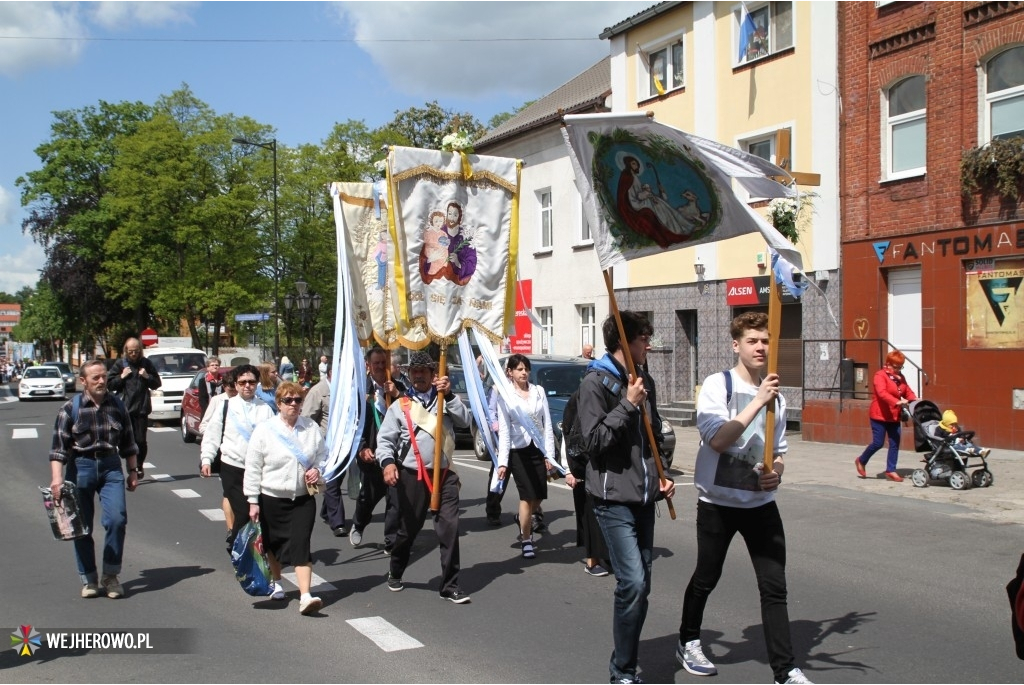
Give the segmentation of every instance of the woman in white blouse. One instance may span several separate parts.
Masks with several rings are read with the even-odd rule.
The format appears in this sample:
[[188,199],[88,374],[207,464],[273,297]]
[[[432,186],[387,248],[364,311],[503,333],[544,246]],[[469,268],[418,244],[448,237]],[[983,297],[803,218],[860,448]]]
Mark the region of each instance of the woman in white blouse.
[[312,560],[310,550],[310,542],[317,511],[314,494],[321,480],[320,464],[326,459],[326,446],[318,425],[310,419],[299,415],[304,393],[300,383],[282,382],[276,389],[275,398],[280,413],[254,428],[246,454],[243,490],[248,501],[250,518],[262,524],[264,546],[275,583],[272,599],[285,600],[284,588],[280,583],[282,565],[293,565],[300,594],[300,613],[304,615],[315,613],[323,604],[320,598],[311,596]]
[[498,479],[505,479],[506,471],[510,471],[518,489],[520,499],[519,512],[522,552],[523,558],[535,558],[535,549],[532,534],[532,513],[547,496],[547,470],[544,455],[554,455],[554,438],[546,393],[542,387],[530,384],[530,360],[523,355],[515,354],[508,357],[506,371],[512,386],[512,403],[498,402],[499,441],[498,450]]

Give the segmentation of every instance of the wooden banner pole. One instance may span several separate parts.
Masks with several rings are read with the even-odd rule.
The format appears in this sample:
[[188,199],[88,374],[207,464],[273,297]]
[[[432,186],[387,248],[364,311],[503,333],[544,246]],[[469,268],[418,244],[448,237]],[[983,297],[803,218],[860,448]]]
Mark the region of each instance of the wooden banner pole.
[[[770,273],[768,324],[769,341],[768,360],[766,374],[778,373],[778,358],[779,338],[781,331],[781,316],[782,312],[781,289],[776,280],[774,273]],[[773,470],[775,441],[774,436],[776,420],[776,408],[779,402],[770,402],[766,408],[764,444],[764,467],[766,473]]]
[[[435,446],[432,480],[433,488],[431,495],[429,511],[435,514],[439,512],[441,501],[441,465],[445,435],[444,422],[444,407],[445,399],[443,394],[437,393],[437,417],[434,440]],[[441,344],[437,373],[437,377],[446,376],[446,346]]]
[[[616,322],[620,338],[620,344],[623,351],[627,370],[632,370],[633,375],[639,376],[639,371],[633,361],[622,323],[621,316],[615,298],[610,269],[603,271],[606,286],[609,297],[609,306]],[[653,452],[659,483],[666,480],[661,457],[654,436],[649,416],[645,410],[645,404],[640,404],[640,411],[647,436]],[[666,498],[667,506],[671,519],[676,520],[676,512],[671,498]]]

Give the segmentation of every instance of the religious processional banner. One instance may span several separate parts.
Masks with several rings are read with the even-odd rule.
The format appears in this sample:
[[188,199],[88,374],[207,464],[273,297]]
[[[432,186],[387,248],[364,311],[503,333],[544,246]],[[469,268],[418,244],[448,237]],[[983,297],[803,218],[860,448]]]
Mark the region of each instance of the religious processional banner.
[[389,349],[401,346],[417,349],[428,343],[425,327],[410,327],[398,318],[398,291],[395,284],[396,251],[388,228],[386,186],[383,180],[375,184],[348,182],[332,184],[332,193],[337,200],[335,204],[337,235],[338,241],[346,241],[348,258],[345,266],[352,290],[352,312],[359,341],[364,347],[374,343]]
[[757,157],[654,121],[643,112],[622,114],[565,115],[564,136],[602,270],[631,259],[667,250],[723,240],[748,233],[760,232],[768,244],[793,265],[801,266],[801,255],[791,243],[735,193],[733,179],[755,197],[796,197],[796,190],[773,179],[790,179],[786,171]]
[[513,159],[394,146],[388,158],[391,235],[397,250],[395,280],[398,293],[399,319],[416,326],[425,326],[430,339],[443,344],[453,344],[463,328],[474,328],[496,342],[508,335],[514,318],[520,162]]

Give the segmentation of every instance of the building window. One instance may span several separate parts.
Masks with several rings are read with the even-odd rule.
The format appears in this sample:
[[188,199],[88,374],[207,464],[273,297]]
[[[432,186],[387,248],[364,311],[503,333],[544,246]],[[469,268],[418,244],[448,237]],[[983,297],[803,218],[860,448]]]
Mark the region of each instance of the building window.
[[743,149],[750,154],[761,158],[767,161],[774,163],[775,159],[775,147],[776,137],[773,133],[772,135],[744,140],[741,144]]
[[540,214],[540,248],[546,250],[552,248],[553,218],[552,198],[550,189],[539,192]]
[[594,304],[578,305],[579,318],[580,320],[580,350],[585,345],[589,344],[596,346],[596,312]]
[[579,243],[584,244],[593,243],[593,238],[590,226],[581,203],[580,210],[580,218],[581,216],[580,226]]
[[536,312],[541,324],[541,335],[540,354],[553,354],[553,309],[549,308],[537,308]]
[[684,55],[682,38],[677,38],[667,44],[661,44],[653,48],[641,49],[641,69],[645,72],[641,80],[647,82],[646,93],[641,94],[642,99],[655,97],[668,91],[684,87]]
[[986,89],[985,100],[987,132],[986,140],[1012,138],[1024,135],[1024,47],[1015,47],[1000,53],[988,61],[985,72]]
[[892,86],[887,92],[887,105],[886,132],[888,160],[886,177],[890,179],[902,178],[923,174],[926,170],[926,80],[924,76],[919,75],[907,78]]
[[742,65],[793,47],[793,15],[792,2],[770,2],[759,4],[753,3],[741,7],[734,12],[737,30],[737,64]]

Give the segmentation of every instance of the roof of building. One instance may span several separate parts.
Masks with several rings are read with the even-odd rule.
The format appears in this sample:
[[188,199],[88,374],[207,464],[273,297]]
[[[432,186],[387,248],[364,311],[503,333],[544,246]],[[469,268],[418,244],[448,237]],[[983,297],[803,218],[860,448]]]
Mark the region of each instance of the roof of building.
[[540,98],[473,143],[477,150],[512,136],[558,120],[564,114],[577,113],[598,108],[602,111],[606,111],[605,102],[611,91],[610,57],[605,57],[597,63],[550,93]]
[[642,24],[665,12],[670,11],[684,2],[672,1],[670,2],[661,2],[652,6],[645,10],[626,19],[611,27],[606,28],[598,37],[602,39],[608,39],[625,32],[631,28]]

